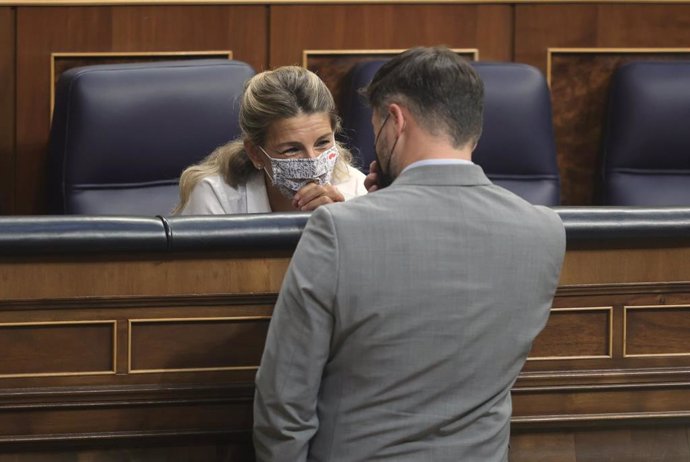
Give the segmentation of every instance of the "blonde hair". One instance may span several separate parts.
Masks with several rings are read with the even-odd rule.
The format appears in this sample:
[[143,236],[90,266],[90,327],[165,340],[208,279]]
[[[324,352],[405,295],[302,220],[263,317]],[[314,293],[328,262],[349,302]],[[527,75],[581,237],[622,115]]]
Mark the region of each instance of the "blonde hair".
[[[276,121],[304,114],[327,113],[330,119],[331,127],[336,135],[341,130],[340,121],[332,95],[322,80],[314,73],[304,68],[296,66],[286,66],[257,74],[247,81],[240,105],[239,120],[242,136],[215,149],[212,153],[199,163],[189,167],[182,173],[179,186],[180,201],[173,213],[178,214],[187,203],[193,189],[203,178],[214,175],[221,175],[227,183],[234,187],[247,181],[257,171],[245,150],[244,143],[246,139],[258,147],[265,144],[269,127]],[[344,179],[347,175],[347,167],[352,163],[352,154],[343,146],[336,141],[340,154],[333,174],[336,181]]]

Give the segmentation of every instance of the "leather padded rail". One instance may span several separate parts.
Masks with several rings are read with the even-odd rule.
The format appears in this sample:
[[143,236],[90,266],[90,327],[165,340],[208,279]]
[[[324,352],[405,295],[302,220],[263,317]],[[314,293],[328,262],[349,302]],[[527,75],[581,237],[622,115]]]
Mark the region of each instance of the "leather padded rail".
[[[14,216],[0,217],[0,255],[21,255],[102,253],[218,251],[293,251],[309,217],[308,213],[263,214],[181,217],[89,216]],[[639,240],[690,239],[690,208],[573,207],[554,207],[564,222],[568,241],[617,240]]]
[[47,254],[160,251],[166,250],[168,245],[165,227],[158,217],[79,216],[9,216],[0,218],[0,255],[26,255]]

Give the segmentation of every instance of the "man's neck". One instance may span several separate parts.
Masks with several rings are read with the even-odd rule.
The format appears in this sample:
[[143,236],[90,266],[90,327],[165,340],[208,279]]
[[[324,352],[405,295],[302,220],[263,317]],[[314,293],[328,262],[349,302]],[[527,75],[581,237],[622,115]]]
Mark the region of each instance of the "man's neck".
[[401,171],[406,167],[412,163],[424,160],[437,159],[458,159],[471,161],[472,153],[472,145],[468,144],[461,148],[457,148],[444,139],[440,139],[432,136],[418,136],[408,142],[405,146],[405,152],[400,159],[399,171]]

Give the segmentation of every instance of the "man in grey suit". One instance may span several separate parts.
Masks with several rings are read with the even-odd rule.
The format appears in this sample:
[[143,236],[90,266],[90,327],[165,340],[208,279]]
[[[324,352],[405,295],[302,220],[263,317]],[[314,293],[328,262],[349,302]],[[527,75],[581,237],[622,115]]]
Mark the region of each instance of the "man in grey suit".
[[482,131],[483,85],[473,68],[446,48],[416,48],[403,53],[381,67],[366,92],[372,107],[378,159],[368,183],[390,176],[391,185],[348,202],[320,207],[310,218],[287,271],[269,330],[261,365],[257,375],[254,414],[254,440],[258,461],[475,461],[507,461],[511,404],[510,389],[523,365],[533,341],[547,320],[564,256],[565,236],[559,217],[550,209],[534,206],[490,182],[480,167],[471,162],[471,153]]

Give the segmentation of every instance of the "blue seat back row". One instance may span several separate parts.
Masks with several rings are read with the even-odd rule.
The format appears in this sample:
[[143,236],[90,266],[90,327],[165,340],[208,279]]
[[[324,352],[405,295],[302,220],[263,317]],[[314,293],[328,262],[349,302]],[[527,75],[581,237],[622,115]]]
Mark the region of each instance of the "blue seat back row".
[[[558,205],[560,200],[560,184],[552,122],[550,94],[544,77],[535,67],[514,63],[471,62],[484,82],[485,94],[483,133],[473,154],[473,161],[481,166],[493,182],[508,189],[534,204]],[[377,71],[387,61],[371,61],[355,65],[348,78],[342,106],[345,141],[358,159],[362,170],[367,172],[369,164],[374,160],[374,136],[371,124],[371,109],[360,95],[360,89],[368,85]]]
[[607,112],[606,128],[603,141],[602,203],[621,206],[690,205],[690,62],[634,62],[618,67],[611,82]]
[[144,215],[169,214],[177,203],[179,176],[186,167],[201,160],[216,148],[239,134],[238,112],[245,81],[255,73],[250,66],[242,62],[218,59],[89,66],[70,69],[62,74],[57,85],[49,154],[49,199],[51,212],[63,214],[121,214]]
[[[227,60],[195,60],[185,61],[91,66],[64,71],[57,85],[49,154],[49,195],[51,214],[168,215],[178,200],[178,180],[183,169],[201,160],[218,146],[239,135],[238,110],[245,82],[255,71],[245,63]],[[617,205],[690,205],[690,62],[638,62],[619,67],[612,80],[602,148],[601,204]],[[535,204],[559,205],[560,187],[549,90],[541,73],[531,66],[515,63],[473,62],[485,85],[484,131],[472,158],[495,182]],[[359,94],[385,61],[372,61],[356,64],[346,80],[341,107],[346,141],[364,172],[374,158],[374,136],[371,126],[371,110]]]

